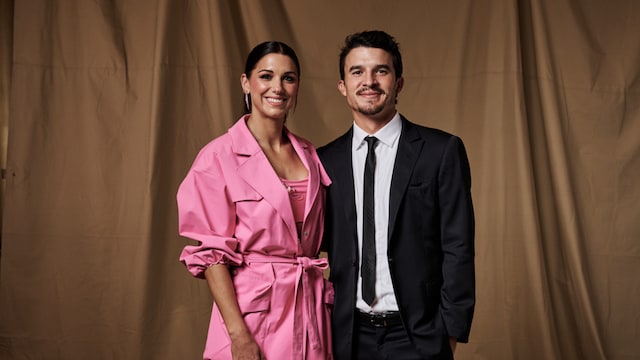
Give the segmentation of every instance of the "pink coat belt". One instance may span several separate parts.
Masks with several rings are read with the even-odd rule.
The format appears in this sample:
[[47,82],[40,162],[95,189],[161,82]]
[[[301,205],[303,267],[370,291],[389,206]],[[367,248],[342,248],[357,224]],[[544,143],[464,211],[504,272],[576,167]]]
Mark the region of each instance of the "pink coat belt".
[[[296,298],[302,295],[304,309],[303,318],[306,317],[306,321],[310,324],[309,338],[311,347],[318,350],[321,346],[320,332],[317,321],[318,319],[316,314],[314,288],[311,280],[310,271],[318,270],[322,271],[328,268],[328,262],[326,258],[321,258],[297,257],[293,258],[277,256],[273,256],[251,253],[253,254],[245,254],[243,258],[243,262],[249,265],[252,263],[271,263],[294,264],[298,264],[296,287]],[[295,313],[295,317],[299,320],[299,310],[296,306]],[[303,325],[299,322],[296,322],[298,327]],[[302,285],[302,290],[300,290],[300,282]]]

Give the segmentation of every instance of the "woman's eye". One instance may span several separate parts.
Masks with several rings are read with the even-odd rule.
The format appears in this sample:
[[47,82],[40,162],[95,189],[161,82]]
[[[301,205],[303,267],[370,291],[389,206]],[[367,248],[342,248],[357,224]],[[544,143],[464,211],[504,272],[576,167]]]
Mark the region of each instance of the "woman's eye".
[[260,76],[260,78],[265,80],[269,80],[273,77],[272,76],[268,74],[264,74]]
[[291,76],[284,76],[283,79],[288,82],[295,82],[295,77]]

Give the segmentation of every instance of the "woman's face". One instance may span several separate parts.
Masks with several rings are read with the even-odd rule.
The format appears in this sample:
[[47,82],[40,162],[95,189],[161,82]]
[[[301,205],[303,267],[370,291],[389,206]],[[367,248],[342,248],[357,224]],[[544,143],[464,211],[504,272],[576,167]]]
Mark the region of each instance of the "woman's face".
[[284,119],[289,110],[296,106],[299,82],[298,70],[293,60],[288,56],[275,53],[267,55],[260,59],[250,74],[243,74],[241,80],[243,91],[251,96],[252,107],[251,112],[252,116],[276,119]]

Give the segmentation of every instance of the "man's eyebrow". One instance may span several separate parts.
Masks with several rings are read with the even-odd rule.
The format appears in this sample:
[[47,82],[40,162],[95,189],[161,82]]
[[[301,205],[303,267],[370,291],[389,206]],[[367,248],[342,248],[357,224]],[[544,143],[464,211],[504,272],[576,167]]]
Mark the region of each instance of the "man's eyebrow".
[[387,64],[381,64],[374,67],[376,69],[391,69],[391,66]]
[[[391,66],[387,64],[378,64],[380,65],[376,65],[372,68],[377,69],[391,69]],[[349,71],[355,70],[359,70],[363,68],[365,66],[359,65],[354,65],[349,68]]]

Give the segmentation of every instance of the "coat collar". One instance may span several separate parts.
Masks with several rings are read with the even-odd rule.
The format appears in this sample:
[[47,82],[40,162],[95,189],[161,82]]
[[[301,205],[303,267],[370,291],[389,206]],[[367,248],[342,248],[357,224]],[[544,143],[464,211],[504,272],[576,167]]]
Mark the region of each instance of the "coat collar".
[[[239,157],[244,158],[244,162],[239,160],[238,171],[239,176],[271,205],[285,222],[293,239],[298,238],[292,207],[285,187],[247,126],[246,121],[249,115],[245,115],[236,122],[228,131],[231,138],[232,151]],[[292,145],[308,172],[308,189],[305,210],[305,221],[318,195],[320,185],[329,185],[331,181],[320,165],[310,143],[294,135],[285,126],[284,131],[290,140]]]

